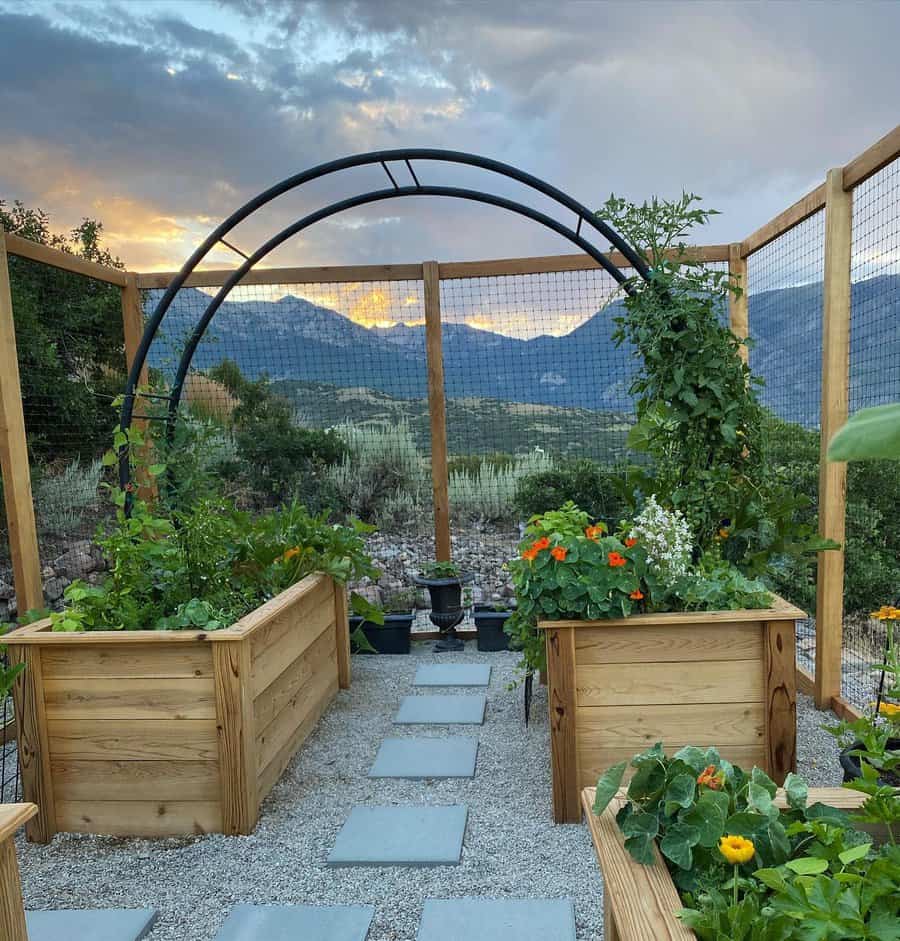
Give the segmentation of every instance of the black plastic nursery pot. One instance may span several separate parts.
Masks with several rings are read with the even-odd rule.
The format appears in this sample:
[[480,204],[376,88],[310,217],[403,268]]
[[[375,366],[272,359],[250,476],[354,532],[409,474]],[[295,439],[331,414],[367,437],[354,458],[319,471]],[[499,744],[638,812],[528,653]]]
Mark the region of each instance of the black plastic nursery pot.
[[475,605],[474,618],[477,634],[477,649],[482,652],[490,652],[505,651],[509,649],[508,643],[509,639],[504,630],[505,623],[512,613],[508,610],[497,610],[487,605]]
[[[841,766],[843,770],[843,781],[848,782],[861,777],[861,766],[859,757],[850,753],[864,748],[863,744],[858,741],[841,751],[839,758]],[[900,738],[893,738],[888,740],[888,748],[892,750],[900,750]],[[882,778],[883,783],[896,786],[896,782],[892,781],[886,781]]]
[[378,654],[409,655],[411,647],[411,630],[414,614],[410,613],[393,613],[385,615],[383,626],[365,620],[357,616],[351,616],[349,620],[351,636],[358,628],[362,628],[363,633],[368,641]]

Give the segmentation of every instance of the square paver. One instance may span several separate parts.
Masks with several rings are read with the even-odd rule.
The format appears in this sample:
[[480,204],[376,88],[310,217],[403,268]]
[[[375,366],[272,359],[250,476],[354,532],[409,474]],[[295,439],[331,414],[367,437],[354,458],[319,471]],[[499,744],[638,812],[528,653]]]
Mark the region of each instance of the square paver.
[[373,778],[472,778],[475,774],[478,746],[477,739],[454,737],[450,738],[393,738],[385,740],[368,775]]
[[486,706],[486,697],[482,695],[420,695],[404,697],[394,720],[394,724],[425,724],[430,725],[483,724]]
[[331,867],[364,866],[405,866],[420,867],[440,865],[458,865],[460,858],[467,817],[467,807],[460,805],[445,806],[361,806],[355,807],[339,833],[327,863]]
[[444,900],[426,899],[416,941],[470,941],[474,938],[489,938],[493,941],[575,941],[576,934],[573,902],[567,899],[503,899],[462,898]]
[[214,941],[313,941],[364,941],[374,914],[374,906],[347,905],[329,906],[299,905],[276,906],[238,905],[232,911]]
[[417,668],[413,686],[488,686],[490,682],[491,666],[487,664],[467,664],[440,663],[436,664],[422,664]]
[[59,941],[63,939],[89,939],[93,941],[139,941],[147,936],[157,917],[157,911],[149,909],[105,909],[101,910],[55,910],[26,912],[26,924],[29,941]]

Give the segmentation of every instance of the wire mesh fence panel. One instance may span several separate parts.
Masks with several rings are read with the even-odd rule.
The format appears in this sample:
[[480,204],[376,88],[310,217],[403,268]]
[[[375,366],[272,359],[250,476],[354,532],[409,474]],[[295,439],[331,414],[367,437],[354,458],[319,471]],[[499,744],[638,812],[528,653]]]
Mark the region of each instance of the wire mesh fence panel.
[[518,523],[534,513],[557,507],[570,495],[594,516],[617,520],[620,504],[610,480],[626,459],[625,437],[634,420],[634,405],[629,389],[635,366],[630,349],[616,347],[614,318],[623,313],[618,285],[605,271],[585,271],[445,280],[440,284],[450,472],[450,504],[453,536],[460,560],[479,571],[481,593],[489,595],[509,590],[500,564],[512,555],[519,537]]
[[[896,160],[853,190],[853,235],[851,269],[851,312],[849,413],[900,400],[900,160]],[[888,461],[862,461],[848,464],[846,560],[844,592],[843,697],[863,709],[876,698],[880,677],[869,665],[882,659],[886,636],[883,624],[867,617],[869,611],[883,604],[900,604],[900,537],[896,525],[896,513],[900,500],[900,475],[896,463]]]
[[[239,503],[254,510],[296,499],[315,512],[327,510],[354,515],[380,529],[368,542],[384,573],[375,601],[401,592],[415,563],[433,552],[431,451],[422,282],[416,281],[238,286],[219,309],[197,349],[184,389],[182,422],[205,425],[203,461],[220,476]],[[164,383],[171,381],[185,339],[199,321],[216,289],[180,291],[166,318],[163,332],[151,348],[151,367]],[[161,293],[153,290],[145,296],[145,310],[150,311]]]
[[[819,212],[748,257],[749,324],[753,342],[748,359],[752,373],[763,381],[759,397],[770,414],[765,444],[768,460],[780,468],[795,493],[809,504],[800,514],[806,522],[817,522],[822,351],[822,296],[824,269],[824,212]],[[783,562],[772,582],[776,591],[811,614],[815,608],[815,562],[811,559],[800,563]],[[815,656],[815,621],[812,617],[798,624],[797,660],[800,666],[813,673]]]

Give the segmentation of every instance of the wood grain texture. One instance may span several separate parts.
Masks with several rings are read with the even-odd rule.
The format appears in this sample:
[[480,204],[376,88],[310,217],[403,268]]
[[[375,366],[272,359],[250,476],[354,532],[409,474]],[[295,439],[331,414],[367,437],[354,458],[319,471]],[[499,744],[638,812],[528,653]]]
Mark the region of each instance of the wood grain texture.
[[732,703],[701,704],[643,705],[637,710],[632,706],[608,706],[601,708],[576,707],[577,736],[581,755],[586,753],[580,742],[590,743],[590,749],[631,748],[635,754],[661,740],[667,748],[700,742],[721,745],[754,745],[760,749],[765,746],[766,709],[763,703]]
[[[323,284],[407,280],[416,281],[421,279],[421,263],[412,264],[297,267],[281,268],[253,268],[239,281],[240,285],[264,285]],[[193,272],[186,280],[185,287],[221,287],[234,273],[232,269],[212,269]],[[140,273],[136,275],[138,286],[144,289],[166,289],[179,272],[160,272]]]
[[148,801],[219,801],[221,794],[218,761],[152,760],[85,760],[65,758],[54,758],[51,763],[56,799],[67,801],[127,800]]
[[16,236],[6,235],[0,227],[0,473],[2,477],[8,541],[19,612],[44,608],[40,561],[34,512],[15,330],[7,258],[7,245],[16,243]]
[[193,835],[222,832],[222,818],[219,801],[59,801],[57,811],[59,831],[120,836],[141,836],[152,838]]
[[25,668],[16,677],[13,688],[14,707],[17,718],[17,740],[18,760],[24,800],[37,806],[39,812],[26,822],[26,836],[31,842],[48,843],[56,831],[55,803],[50,762],[50,751],[47,722],[44,708],[41,654],[40,648],[25,648],[9,645],[7,652],[10,665],[23,663]]
[[90,720],[72,719],[57,719],[47,723],[49,749],[55,759],[105,760],[114,757],[119,760],[218,761],[218,740],[216,720],[112,720],[99,723]]
[[[750,336],[749,323],[749,293],[747,275],[747,260],[742,256],[740,243],[732,243],[729,247],[729,272],[733,280],[741,290],[740,297],[729,291],[729,325],[732,333],[740,340],[745,340]],[[739,353],[745,364],[749,362],[749,349],[746,345],[741,345]]]
[[17,830],[38,813],[38,809],[36,805],[29,803],[15,803],[11,804],[0,804],[0,841],[3,841],[15,835]]
[[[141,678],[97,677],[78,680],[73,678],[44,679],[44,694],[47,719],[91,719],[96,721],[122,719],[216,719],[216,693],[212,678]],[[241,645],[216,645],[220,647]]]
[[615,816],[624,801],[615,797],[600,817],[593,814],[594,788],[585,788],[581,795],[581,800],[604,880],[606,901],[611,905],[612,914],[620,941],[695,941],[695,935],[677,919],[676,914],[684,906],[658,851],[654,848],[655,863],[650,867],[636,862],[626,850]]
[[24,911],[20,876],[14,841],[11,837],[0,841],[0,937],[5,941],[28,941]]
[[547,631],[546,643],[548,674],[548,702],[550,733],[554,820],[558,823],[578,823],[580,819],[578,756],[576,742],[576,689],[575,631],[569,627]]
[[349,689],[351,685],[352,674],[348,606],[348,591],[346,585],[334,581],[335,616],[335,645],[336,649],[339,687],[343,689]]
[[761,625],[757,622],[715,623],[699,624],[688,629],[682,629],[643,627],[636,631],[633,626],[576,631],[575,640],[577,664],[668,662],[719,660],[761,660],[763,654]]
[[[845,532],[847,463],[827,460],[827,448],[833,436],[845,423],[848,418],[850,345],[852,217],[852,194],[843,190],[843,170],[831,169],[826,178],[825,251],[823,295],[821,422],[821,443],[819,489],[819,535],[844,545]],[[843,608],[844,552],[842,548],[819,553],[817,570],[815,700],[818,708],[827,707],[833,696],[840,695]]]
[[803,619],[807,616],[805,612],[774,594],[771,607],[764,609],[744,609],[728,611],[678,612],[670,612],[632,615],[627,618],[607,619],[595,621],[577,620],[538,621],[538,627],[542,629],[553,629],[573,626],[576,630],[595,629],[606,629],[618,627],[640,627],[649,626],[664,628],[673,626],[680,627],[685,625],[698,626],[706,624],[726,624],[750,621],[760,623],[766,621]]
[[813,675],[798,665],[795,672],[795,677],[797,690],[805,695],[814,696],[815,684]]
[[8,253],[90,278],[121,287],[125,287],[128,275],[124,270],[113,268],[86,260],[77,255],[55,249],[8,232],[6,236]]
[[765,689],[767,742],[767,772],[778,785],[782,784],[787,774],[796,771],[796,689],[795,666],[796,661],[794,624],[786,622],[770,622],[766,627]]
[[764,701],[763,661],[725,661],[673,663],[609,664],[589,664],[578,667],[576,698],[578,707],[635,706],[700,703],[709,705],[721,703],[760,703]]
[[437,561],[450,561],[451,555],[448,458],[440,296],[440,269],[437,262],[431,261],[422,265],[429,411],[430,419],[432,483],[435,536],[435,557]]
[[101,645],[84,646],[45,646],[41,652],[44,680],[71,679],[115,678],[124,680],[136,678],[213,678],[212,644],[124,645]]

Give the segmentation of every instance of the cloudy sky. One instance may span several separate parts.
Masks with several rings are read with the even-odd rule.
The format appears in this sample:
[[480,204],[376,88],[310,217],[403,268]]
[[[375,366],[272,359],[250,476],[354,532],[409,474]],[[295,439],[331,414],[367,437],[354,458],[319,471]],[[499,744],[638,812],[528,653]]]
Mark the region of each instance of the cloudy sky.
[[[129,2],[0,0],[0,196],[49,210],[58,229],[71,226],[86,214],[104,221],[110,246],[135,270],[174,269],[213,225],[257,191],[298,170],[348,153],[386,147],[429,146],[478,151],[540,175],[595,208],[613,191],[636,199],[693,190],[723,212],[702,236],[711,243],[742,238],[898,123],[900,3],[550,2],[507,0],[471,4],[413,0],[314,3],[297,0],[133,0]],[[327,264],[479,258],[573,250],[559,238],[497,209],[425,199],[386,202],[320,225],[274,254],[272,264]],[[380,171],[365,169],[291,196],[235,232],[234,241],[247,252],[305,210],[386,182]],[[476,184],[471,171],[423,170],[428,182]],[[231,266],[235,257],[223,249],[210,260]]]

